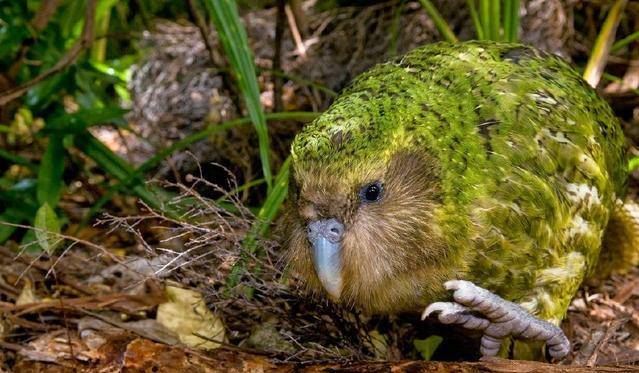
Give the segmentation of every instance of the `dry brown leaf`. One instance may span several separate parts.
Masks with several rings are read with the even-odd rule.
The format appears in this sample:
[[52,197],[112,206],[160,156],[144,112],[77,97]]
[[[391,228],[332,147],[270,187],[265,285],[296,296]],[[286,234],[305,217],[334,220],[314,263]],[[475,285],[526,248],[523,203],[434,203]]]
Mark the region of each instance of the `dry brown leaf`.
[[214,314],[206,305],[201,294],[195,291],[171,286],[167,286],[165,292],[169,301],[162,304],[158,307],[156,320],[165,327],[175,333],[183,344],[190,347],[208,350],[214,349],[220,347],[220,342],[225,342],[225,333],[224,326],[220,318]]
[[69,333],[65,330],[60,329],[55,331],[41,335],[36,339],[32,341],[21,350],[19,352],[20,355],[30,360],[48,362],[56,362],[73,358],[82,361],[96,361],[102,356],[91,350],[73,333]]
[[15,305],[20,306],[26,304],[37,303],[41,301],[41,298],[36,295],[35,290],[33,284],[29,279],[25,279],[25,284],[20,294],[16,300]]

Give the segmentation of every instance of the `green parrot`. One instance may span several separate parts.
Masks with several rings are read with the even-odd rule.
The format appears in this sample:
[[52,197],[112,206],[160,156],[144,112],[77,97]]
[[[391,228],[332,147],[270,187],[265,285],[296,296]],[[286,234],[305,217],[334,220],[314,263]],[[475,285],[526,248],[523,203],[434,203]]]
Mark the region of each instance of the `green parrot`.
[[[601,274],[637,263],[639,208],[625,199],[627,182],[627,150],[621,127],[609,106],[565,61],[525,45],[475,41],[455,44],[437,43],[421,47],[389,62],[375,66],[355,79],[326,111],[297,135],[291,147],[292,169],[287,214],[289,261],[311,291],[373,315],[424,311],[423,316],[436,315],[441,323],[458,325],[481,332],[481,354],[495,356],[505,340],[518,339],[546,345],[552,358],[561,358],[570,351],[570,343],[558,326],[581,283],[596,270]],[[615,241],[615,249],[597,265],[603,240]],[[604,238],[606,232],[615,231],[615,237]]]

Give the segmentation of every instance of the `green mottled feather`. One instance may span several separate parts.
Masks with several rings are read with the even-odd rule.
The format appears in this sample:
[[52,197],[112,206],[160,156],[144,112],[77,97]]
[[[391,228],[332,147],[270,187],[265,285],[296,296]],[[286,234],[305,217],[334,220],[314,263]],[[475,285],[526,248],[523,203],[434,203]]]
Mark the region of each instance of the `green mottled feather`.
[[522,45],[484,42],[468,42],[457,44],[437,43],[417,49],[398,59],[375,67],[358,77],[325,113],[304,129],[292,145],[293,167],[297,175],[317,170],[337,175],[346,183],[357,183],[368,170],[384,164],[401,148],[429,153],[438,161],[442,202],[434,212],[434,223],[446,242],[455,273],[522,305],[540,317],[557,322],[562,318],[576,289],[596,262],[605,228],[616,200],[623,199],[626,181],[624,139],[618,123],[608,105],[562,60]]

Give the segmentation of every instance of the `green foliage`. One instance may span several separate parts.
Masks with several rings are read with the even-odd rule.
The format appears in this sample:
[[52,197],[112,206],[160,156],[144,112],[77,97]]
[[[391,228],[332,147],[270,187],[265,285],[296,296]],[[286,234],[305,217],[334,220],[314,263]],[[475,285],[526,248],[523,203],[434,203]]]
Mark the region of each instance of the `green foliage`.
[[64,169],[64,162],[65,152],[63,146],[63,135],[56,134],[49,137],[49,143],[42,159],[39,169],[37,185],[37,201],[42,205],[46,204],[50,210],[52,206],[56,206],[59,200],[63,182],[62,177]]
[[487,40],[515,42],[518,40],[520,0],[467,0],[467,2],[476,31],[479,40]]
[[610,53],[615,53],[639,39],[639,31],[636,31],[618,41],[613,44],[610,50]]
[[1,222],[6,222],[12,224],[17,224],[31,221],[39,207],[36,195],[36,189],[37,183],[35,179],[31,178],[25,178],[18,180],[14,180],[8,177],[0,178],[0,204],[3,208],[0,214],[0,242],[6,241],[16,230],[15,226],[1,224]]
[[36,213],[34,224],[35,228],[35,235],[38,243],[45,252],[51,255],[55,249],[60,244],[61,240],[58,236],[61,228],[56,213],[46,201],[41,206]]
[[0,7],[0,18],[2,21],[0,24],[0,44],[3,48],[0,48],[0,67],[4,70],[9,67],[13,56],[18,52],[23,41],[29,38],[31,34],[29,30],[28,20],[22,15],[29,12],[27,8],[27,2],[23,1],[4,2]]
[[413,344],[415,348],[420,354],[425,361],[431,361],[432,356],[439,346],[443,340],[443,338],[437,335],[432,335],[424,339],[417,339],[413,340]]
[[[239,118],[220,123],[210,125],[205,128],[174,143],[170,146],[157,152],[154,156],[145,161],[138,169],[138,173],[142,173],[147,171],[158,165],[163,160],[175,152],[182,150],[195,143],[209,137],[215,133],[222,132],[233,127],[250,123],[251,118]],[[296,120],[304,122],[312,120],[320,114],[313,112],[283,112],[281,113],[272,113],[264,115],[266,120]]]
[[[23,237],[22,242],[36,242],[41,249],[51,253],[54,248],[50,235],[43,235],[46,230],[60,232],[65,219],[57,207],[75,173],[66,167],[74,166],[78,159],[69,160],[70,154],[82,154],[81,159],[90,159],[107,178],[107,190],[84,216],[84,224],[117,193],[133,194],[149,207],[175,218],[180,218],[182,209],[167,203],[173,195],[158,187],[145,185],[145,173],[156,167],[168,156],[216,133],[240,125],[252,123],[258,135],[259,151],[264,177],[260,180],[269,186],[264,205],[255,208],[259,219],[245,243],[253,252],[259,235],[265,234],[286,195],[287,162],[273,181],[269,157],[270,153],[267,120],[308,120],[316,117],[316,113],[297,112],[265,114],[262,110],[256,72],[246,34],[241,24],[236,4],[232,1],[203,1],[207,14],[217,30],[232,75],[242,96],[248,117],[210,126],[161,150],[137,168],[115,154],[88,131],[93,126],[107,124],[127,129],[124,109],[130,102],[127,85],[130,76],[129,69],[139,58],[139,47],[130,38],[110,37],[114,35],[136,33],[149,28],[154,17],[178,18],[186,13],[186,2],[140,0],[134,3],[115,0],[98,1],[93,15],[95,40],[69,65],[33,86],[17,101],[20,115],[28,120],[19,120],[19,131],[12,125],[0,124],[0,134],[16,140],[25,139],[25,133],[35,134],[30,141],[36,159],[28,159],[11,150],[0,149],[0,165],[19,166],[21,171],[15,176],[15,168],[2,169],[6,176],[0,178],[0,244],[12,236],[17,239],[16,224],[29,224],[39,228]],[[43,1],[0,3],[0,72],[11,77],[17,86],[28,83],[56,65],[81,38],[88,17],[86,0],[61,0],[46,22],[37,28],[31,23],[40,10]],[[324,90],[325,94],[336,95],[332,91],[301,78],[288,76],[277,70],[270,73]],[[248,180],[246,188],[260,184]]]
[[257,219],[245,240],[245,246],[249,252],[254,253],[256,246],[256,239],[266,233],[270,224],[275,217],[280,207],[284,201],[288,191],[288,183],[290,171],[290,158],[287,158],[283,164],[275,179],[274,187],[271,193],[269,193],[266,200],[260,210],[257,216]]
[[260,100],[260,93],[253,59],[246,34],[240,22],[235,2],[230,0],[205,0],[206,5],[212,20],[216,28],[227,58],[242,95],[251,119],[258,135],[259,149],[263,173],[270,192],[271,186],[271,171],[269,157],[269,138],[265,119]]
[[433,21],[436,27],[444,39],[450,42],[458,42],[457,38],[439,12],[430,0],[419,0],[422,6],[429,16]]
[[[0,150],[0,159],[24,170],[17,172],[15,168],[7,167],[0,181],[0,244],[17,231],[15,226],[1,223],[26,224],[51,228],[65,220],[57,217],[56,207],[65,189],[65,165],[72,164],[67,160],[70,149],[79,150],[94,160],[109,175],[116,175],[127,180],[131,190],[150,206],[159,208],[163,205],[139,178],[132,177],[132,168],[86,131],[90,126],[108,124],[126,127],[122,105],[129,101],[126,87],[129,67],[136,61],[138,50],[129,39],[109,39],[108,32],[135,32],[144,28],[144,19],[127,2],[111,0],[98,2],[95,14],[97,39],[88,52],[81,53],[72,64],[30,88],[24,96],[15,101],[19,106],[18,114],[30,120],[20,121],[20,126],[2,125],[2,132],[9,142],[27,141],[34,150],[31,154],[38,156],[38,149],[44,150],[37,164],[7,149]],[[0,8],[0,72],[19,86],[36,78],[60,62],[81,37],[87,15],[87,0],[61,0],[46,22],[39,25],[33,21],[40,14],[43,1],[22,2],[2,2]],[[137,5],[158,14],[169,7],[176,16],[180,14],[170,2],[139,1]],[[51,250],[54,246],[40,234],[30,237],[37,241],[42,249]],[[36,134],[31,140],[26,139],[27,134]],[[42,118],[38,123],[31,118]]]
[[[467,0],[467,4],[471,18],[475,27],[478,40],[486,40],[516,42],[518,40],[520,0]],[[457,38],[430,0],[420,0],[422,6],[433,21],[436,27],[444,39],[450,42],[458,42]]]
[[596,87],[603,73],[607,60],[609,54],[615,38],[616,31],[628,0],[616,0],[609,12],[601,28],[589,57],[583,76],[584,78],[591,86]]

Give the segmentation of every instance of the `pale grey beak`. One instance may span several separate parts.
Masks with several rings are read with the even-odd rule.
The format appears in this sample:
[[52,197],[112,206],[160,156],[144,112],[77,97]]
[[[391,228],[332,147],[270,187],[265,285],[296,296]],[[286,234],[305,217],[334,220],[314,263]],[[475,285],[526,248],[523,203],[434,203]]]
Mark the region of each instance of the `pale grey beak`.
[[308,224],[307,229],[307,235],[313,249],[313,261],[317,275],[323,286],[330,296],[335,299],[339,299],[342,288],[341,259],[341,242],[344,231],[344,225],[337,220],[332,218],[314,221]]

